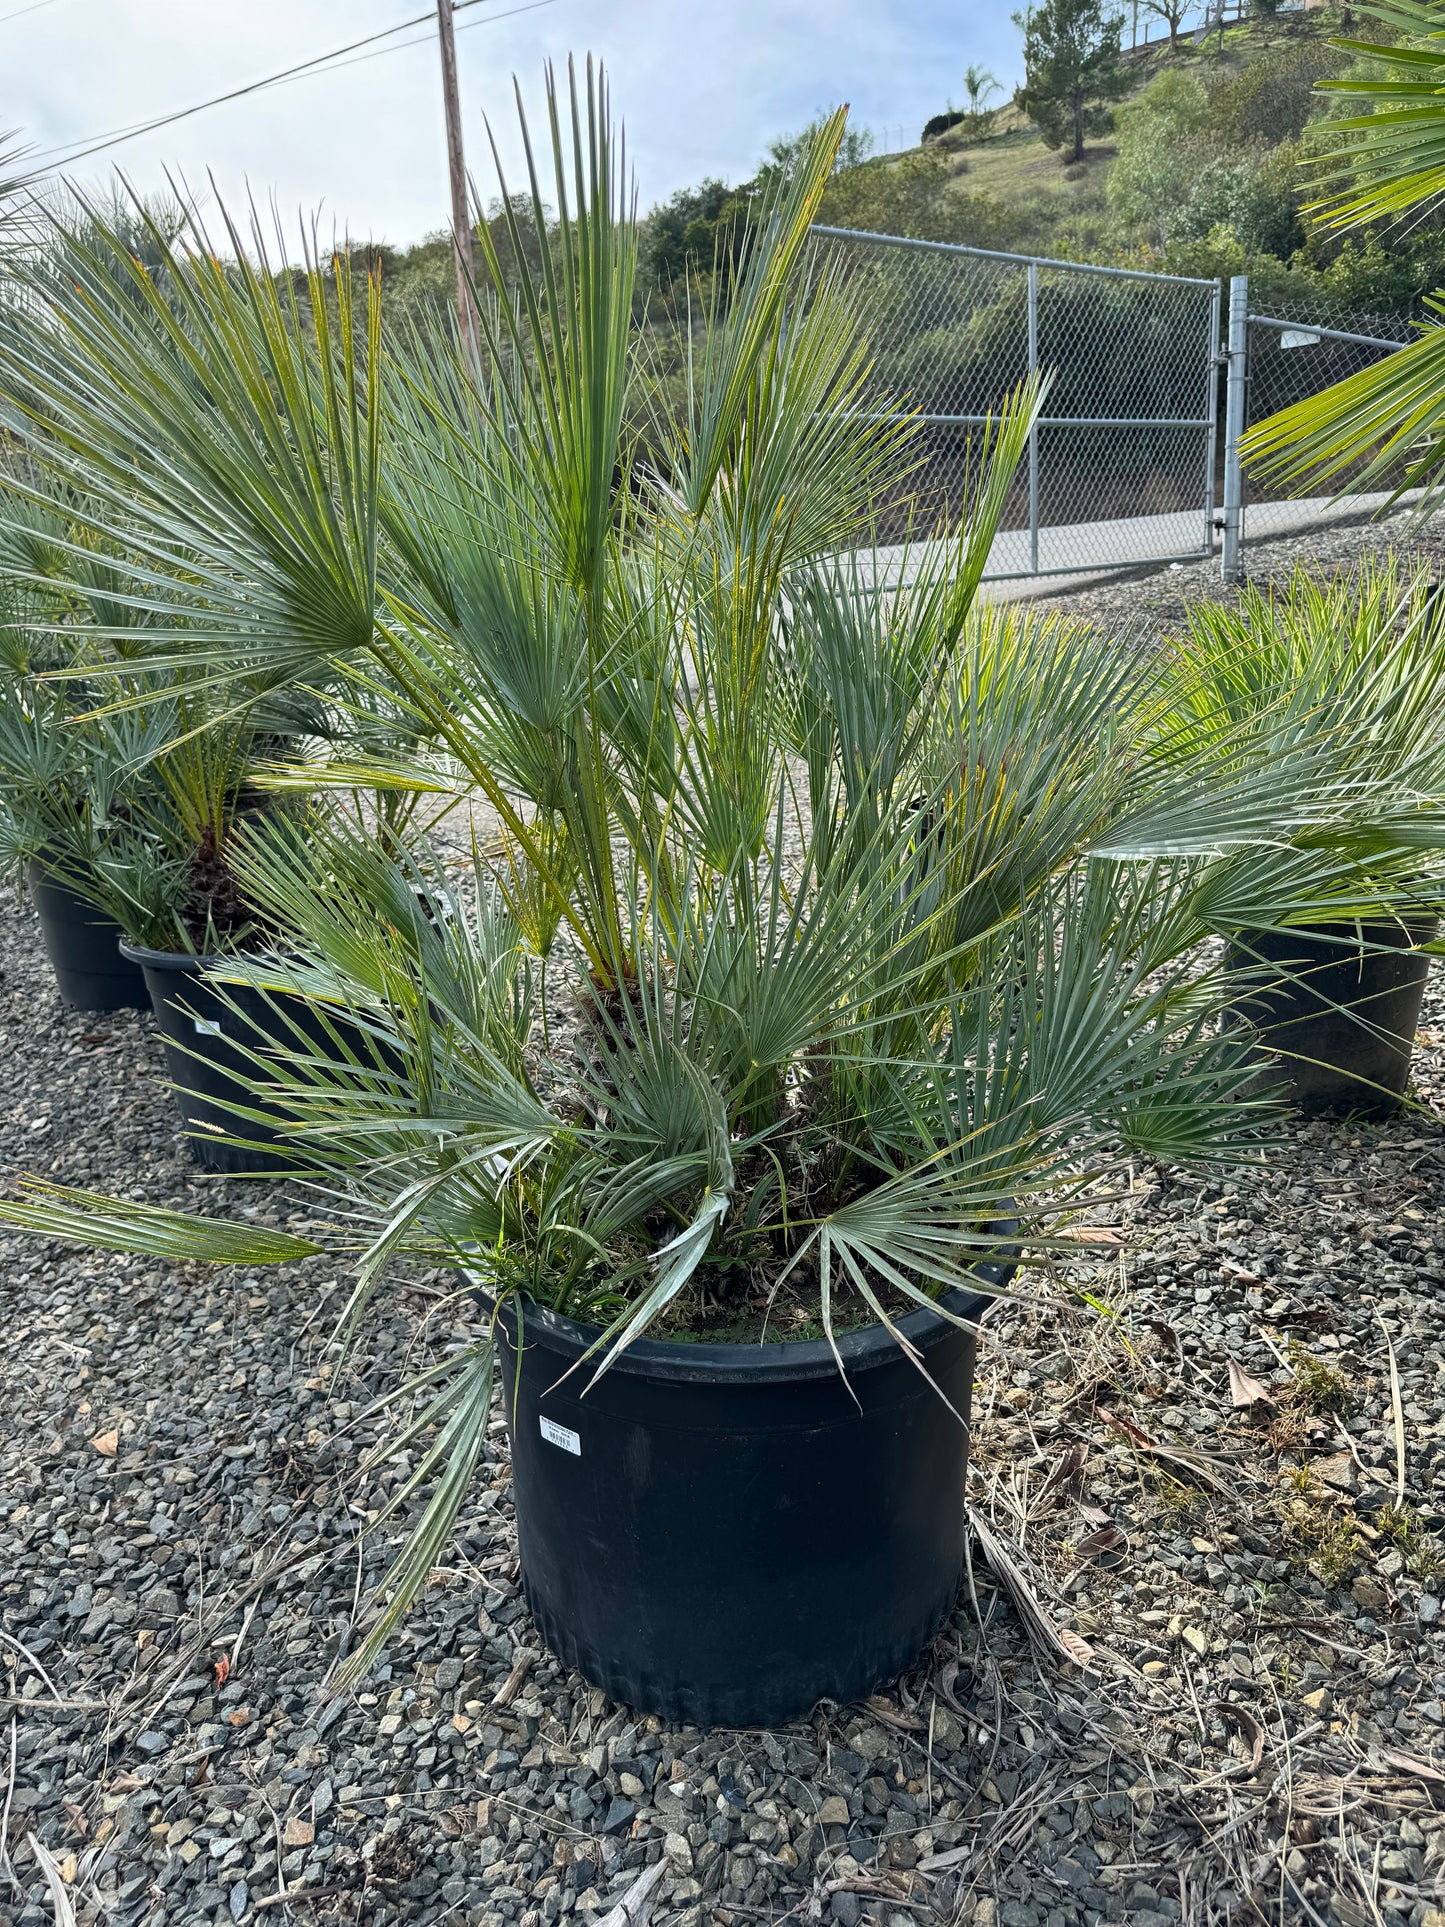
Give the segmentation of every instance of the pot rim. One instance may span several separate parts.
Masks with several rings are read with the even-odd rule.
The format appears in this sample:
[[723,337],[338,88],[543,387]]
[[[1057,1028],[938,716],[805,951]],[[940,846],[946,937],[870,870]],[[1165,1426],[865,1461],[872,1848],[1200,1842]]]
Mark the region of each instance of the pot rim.
[[1342,948],[1354,943],[1371,944],[1379,932],[1384,939],[1378,947],[1397,951],[1406,947],[1397,940],[1403,933],[1412,948],[1432,941],[1440,927],[1441,914],[1422,909],[1395,915],[1383,913],[1368,917],[1335,919],[1277,926],[1243,925],[1224,933],[1226,944],[1232,948],[1246,948],[1249,940],[1270,939],[1278,942],[1294,938],[1305,940],[1337,942]]
[[97,920],[120,932],[122,927],[98,904],[75,887],[68,877],[49,868],[40,856],[33,856],[26,860],[25,886],[34,902],[38,905],[37,891],[44,890],[67,896],[93,912]]
[[[676,1383],[708,1381],[763,1382],[838,1376],[839,1357],[846,1371],[870,1370],[908,1359],[886,1327],[873,1323],[836,1336],[837,1356],[826,1338],[755,1342],[694,1342],[643,1337],[636,1340],[608,1367],[608,1372]],[[524,1344],[536,1333],[551,1349],[580,1360],[604,1330],[526,1299],[523,1317]],[[893,1321],[903,1337],[922,1350],[960,1327],[935,1311],[921,1307]],[[973,1335],[994,1301],[992,1293],[953,1287],[940,1299],[956,1316],[966,1319]],[[497,1303],[485,1281],[463,1264],[457,1271],[488,1305],[493,1306],[509,1335],[515,1328],[512,1295]],[[1005,1289],[1017,1267],[1008,1259],[981,1262],[973,1268],[987,1284]],[[579,1372],[579,1391],[593,1381]]]
[[239,961],[275,959],[276,952],[263,950],[222,953],[193,953],[155,950],[123,935],[118,946],[124,955],[142,967],[182,974],[190,974],[197,971],[220,972],[230,968]]
[[122,936],[119,947],[123,955],[143,968],[186,973],[223,963],[227,960],[218,954],[160,951],[134,941],[127,936]]

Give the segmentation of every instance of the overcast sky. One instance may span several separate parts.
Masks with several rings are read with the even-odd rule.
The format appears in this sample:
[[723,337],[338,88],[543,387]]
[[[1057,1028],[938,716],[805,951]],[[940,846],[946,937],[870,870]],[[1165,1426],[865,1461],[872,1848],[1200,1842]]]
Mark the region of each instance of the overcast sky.
[[[518,74],[530,103],[539,100],[543,61],[592,51],[610,66],[615,108],[624,120],[644,207],[706,174],[747,178],[771,138],[805,124],[818,108],[849,100],[856,118],[897,144],[899,128],[910,143],[926,117],[962,95],[961,75],[971,61],[990,67],[1010,90],[1019,76],[1020,34],[994,0],[559,0],[518,12],[525,0],[483,0],[459,14],[457,43],[468,163],[484,196],[493,188],[482,115],[504,128],[503,158],[515,160],[510,76]],[[227,103],[74,164],[75,177],[91,184],[119,164],[143,190],[159,186],[170,166],[200,191],[210,170],[226,198],[273,197],[284,212],[317,211],[353,236],[404,244],[446,224],[448,202],[435,36],[420,27],[381,44],[390,51]],[[0,0],[0,131],[12,127],[33,150],[66,150],[207,99],[425,12],[429,0]]]

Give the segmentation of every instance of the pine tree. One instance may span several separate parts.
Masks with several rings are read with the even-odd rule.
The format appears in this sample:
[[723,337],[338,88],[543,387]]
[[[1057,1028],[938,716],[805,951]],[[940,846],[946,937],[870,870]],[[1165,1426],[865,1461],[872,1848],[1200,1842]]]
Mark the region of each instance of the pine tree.
[[1070,149],[1071,161],[1082,160],[1085,136],[1106,133],[1114,121],[1109,104],[1129,91],[1132,79],[1121,63],[1120,36],[1123,20],[1120,14],[1105,14],[1103,0],[1045,0],[1026,15],[1014,14],[1014,20],[1025,32],[1025,82],[1016,95],[1017,104],[1038,127],[1047,146]]

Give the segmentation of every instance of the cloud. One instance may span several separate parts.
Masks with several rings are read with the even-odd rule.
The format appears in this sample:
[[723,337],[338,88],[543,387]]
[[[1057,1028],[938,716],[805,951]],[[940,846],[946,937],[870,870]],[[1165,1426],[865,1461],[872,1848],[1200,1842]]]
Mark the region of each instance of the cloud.
[[[495,186],[482,117],[490,115],[508,172],[520,169],[510,76],[519,74],[530,110],[540,107],[542,62],[591,51],[606,61],[645,206],[708,174],[746,179],[772,138],[805,123],[819,109],[848,99],[858,120],[912,142],[923,119],[960,94],[963,67],[978,60],[1013,81],[1020,39],[1003,8],[975,0],[693,0],[563,0],[526,12],[510,11],[527,0],[489,0],[458,19],[458,51],[468,162],[484,196]],[[448,206],[436,47],[427,26],[396,38],[418,42],[225,104],[77,164],[76,177],[92,184],[117,165],[144,191],[162,186],[168,166],[201,193],[212,175],[228,204],[250,192],[290,216],[320,212],[325,226],[403,244],[446,225]],[[36,150],[75,145],[208,98],[426,11],[426,0],[61,0],[50,1],[0,25],[0,128],[14,127]]]

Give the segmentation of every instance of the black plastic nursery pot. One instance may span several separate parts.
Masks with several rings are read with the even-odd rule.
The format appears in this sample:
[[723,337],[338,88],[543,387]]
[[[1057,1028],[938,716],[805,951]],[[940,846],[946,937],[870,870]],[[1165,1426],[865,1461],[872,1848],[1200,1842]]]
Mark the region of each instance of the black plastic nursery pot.
[[[965,1480],[976,1335],[925,1309],[897,1321],[920,1354],[928,1379],[878,1325],[838,1337],[847,1384],[826,1341],[727,1345],[639,1339],[594,1383],[595,1359],[564,1378],[598,1336],[597,1329],[524,1302],[518,1367],[516,1301],[505,1301],[499,1316],[499,1363],[511,1440],[522,1585],[539,1632],[556,1657],[614,1698],[679,1723],[703,1726],[776,1725],[804,1715],[821,1699],[849,1703],[899,1675],[917,1655],[955,1604],[965,1564]],[[954,1291],[943,1302],[972,1321],[990,1302],[984,1294]],[[1012,1264],[980,1265],[980,1282],[1005,1286]]]
[[28,875],[29,892],[38,914],[43,941],[62,1001],[85,1012],[150,1008],[150,1001],[142,970],[119,950],[123,933],[118,925],[37,862],[31,862]]
[[[299,1048],[296,1027],[324,1053],[332,1047],[324,1025],[302,998],[273,993],[269,996],[246,984],[212,985],[210,974],[228,967],[226,958],[156,951],[124,941],[120,949],[143,973],[192,1154],[207,1169],[226,1174],[296,1171],[305,1161],[286,1149],[286,1122],[278,1111],[275,1125],[237,1115],[227,1106],[238,1103],[263,1113],[268,1107],[246,1084],[258,1071],[246,1052],[272,1049],[282,1054]],[[223,1132],[248,1141],[245,1148],[223,1141]],[[344,1033],[344,1022],[336,1019],[336,1029]]]
[[1407,922],[1331,923],[1290,930],[1241,931],[1227,947],[1226,970],[1255,978],[1235,1005],[1235,1019],[1256,1029],[1262,1049],[1278,1055],[1276,1080],[1299,1107],[1311,1111],[1351,1111],[1381,1114],[1397,1109],[1408,1086],[1412,1051],[1431,959],[1416,947],[1434,939],[1439,920],[1419,918]]

